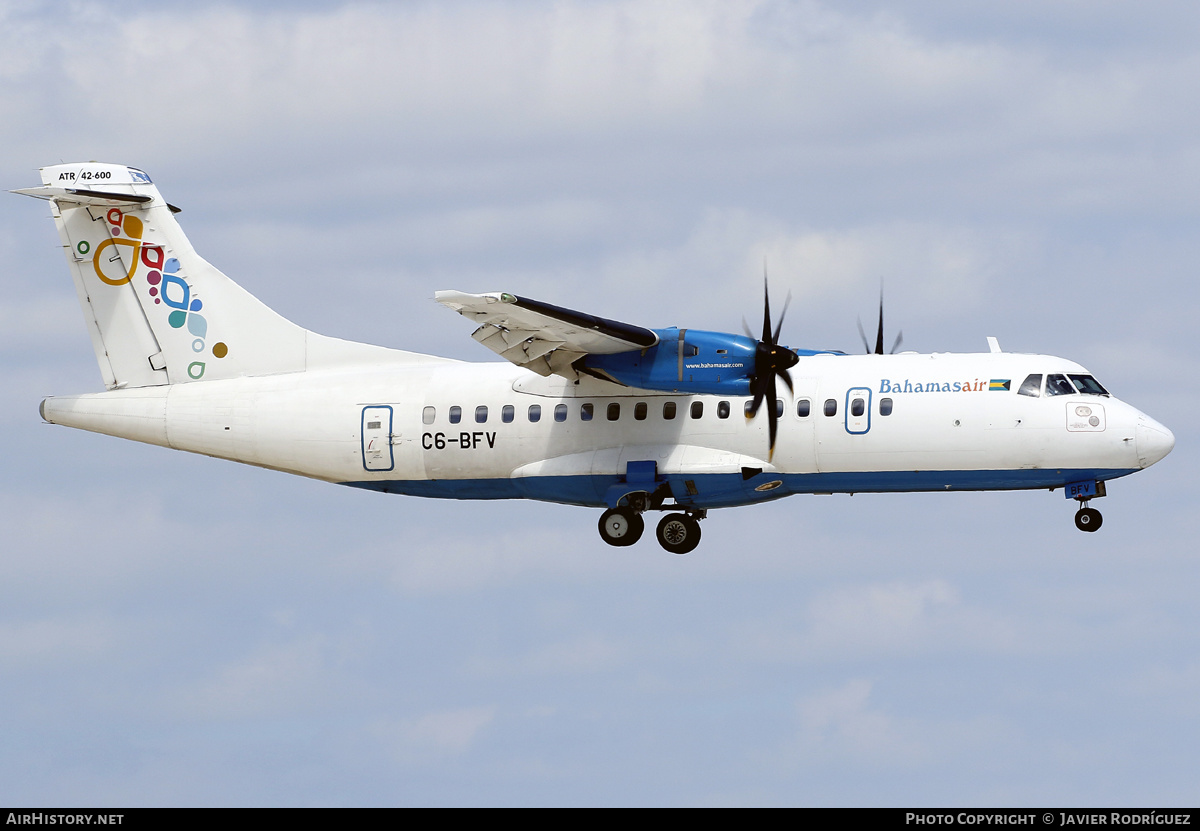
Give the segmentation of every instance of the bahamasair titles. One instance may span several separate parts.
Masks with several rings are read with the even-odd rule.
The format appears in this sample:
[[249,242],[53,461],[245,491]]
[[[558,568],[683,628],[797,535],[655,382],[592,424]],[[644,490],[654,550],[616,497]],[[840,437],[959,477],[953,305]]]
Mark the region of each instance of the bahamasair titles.
[[971,354],[884,353],[881,315],[876,347],[859,356],[782,346],[765,297],[761,333],[744,335],[682,328],[647,329],[507,293],[437,292],[436,300],[471,321],[474,339],[508,361],[465,362],[321,336],[281,317],[197,254],[147,173],[119,164],[75,163],[42,168],[42,185],[15,191],[49,201],[104,382],[106,391],[46,398],[39,409],[48,422],[386,493],[453,499],[532,499],[597,508],[600,537],[613,546],[631,545],[641,537],[647,512],[661,512],[655,535],[666,550],[683,554],[696,547],[707,511],[809,493],[1049,489],[1079,503],[1074,522],[1085,532],[1099,529],[1102,515],[1088,503],[1106,493],[1105,483],[1148,467],[1169,454],[1175,438],[1165,426],[1115,397],[1081,365],[1055,356],[1003,353],[993,338],[988,353]]

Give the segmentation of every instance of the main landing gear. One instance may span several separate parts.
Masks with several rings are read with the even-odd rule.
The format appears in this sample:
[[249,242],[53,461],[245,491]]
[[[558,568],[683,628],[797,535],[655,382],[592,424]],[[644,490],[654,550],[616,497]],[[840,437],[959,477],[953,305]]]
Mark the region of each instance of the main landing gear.
[[606,510],[600,518],[598,527],[601,538],[610,545],[621,547],[632,545],[639,540],[644,530],[644,521],[640,515],[625,507]]
[[696,548],[700,541],[701,531],[698,520],[689,514],[683,513],[674,513],[664,516],[660,521],[656,530],[656,535],[661,546],[669,552],[680,555],[688,553]]
[[[641,514],[652,507],[651,502],[642,495],[634,495],[629,500],[630,504],[607,510],[600,517],[598,528],[601,538],[610,545],[621,547],[633,545],[640,539],[644,531],[645,524]],[[656,529],[656,536],[661,546],[669,552],[682,555],[696,549],[701,537],[699,522],[707,514],[702,509],[683,512],[669,513],[660,520]]]

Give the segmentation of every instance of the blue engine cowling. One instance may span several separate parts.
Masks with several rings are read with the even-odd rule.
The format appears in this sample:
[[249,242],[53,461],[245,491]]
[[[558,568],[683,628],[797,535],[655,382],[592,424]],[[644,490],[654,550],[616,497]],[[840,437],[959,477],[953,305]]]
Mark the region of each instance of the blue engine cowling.
[[[653,330],[659,339],[658,344],[643,350],[611,354],[589,354],[575,366],[581,370],[613,380],[630,387],[688,394],[708,394],[747,397],[751,395],[751,379],[754,374],[758,341],[750,337],[728,333],[673,328]],[[810,350],[796,350],[799,355],[818,354]]]

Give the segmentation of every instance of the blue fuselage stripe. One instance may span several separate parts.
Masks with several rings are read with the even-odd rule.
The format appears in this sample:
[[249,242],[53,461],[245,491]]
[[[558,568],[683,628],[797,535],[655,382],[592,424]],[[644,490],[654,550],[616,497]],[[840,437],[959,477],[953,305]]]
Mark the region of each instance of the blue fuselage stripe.
[[[666,475],[658,478],[671,485],[672,495],[679,504],[701,508],[726,507],[806,493],[864,493],[1011,490],[1055,488],[1082,481],[1103,481],[1135,473],[1136,469],[1063,469],[847,472],[791,474],[761,473],[746,480],[739,474]],[[459,499],[532,499],[563,504],[603,507],[608,488],[623,481],[620,477],[605,475],[527,477],[511,479],[377,480],[342,483],[354,487],[414,496]],[[783,483],[772,488],[758,489],[773,482]]]

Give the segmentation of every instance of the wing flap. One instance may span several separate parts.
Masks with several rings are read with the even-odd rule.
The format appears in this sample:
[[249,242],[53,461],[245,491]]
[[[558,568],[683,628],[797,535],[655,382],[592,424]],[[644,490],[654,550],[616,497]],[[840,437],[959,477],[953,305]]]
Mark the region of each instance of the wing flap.
[[651,330],[505,293],[470,294],[456,291],[438,291],[435,296],[436,300],[480,325],[472,335],[475,340],[513,363],[543,375],[558,374],[572,379],[577,376],[571,365],[586,354],[613,354],[650,348],[658,343],[658,335]]

